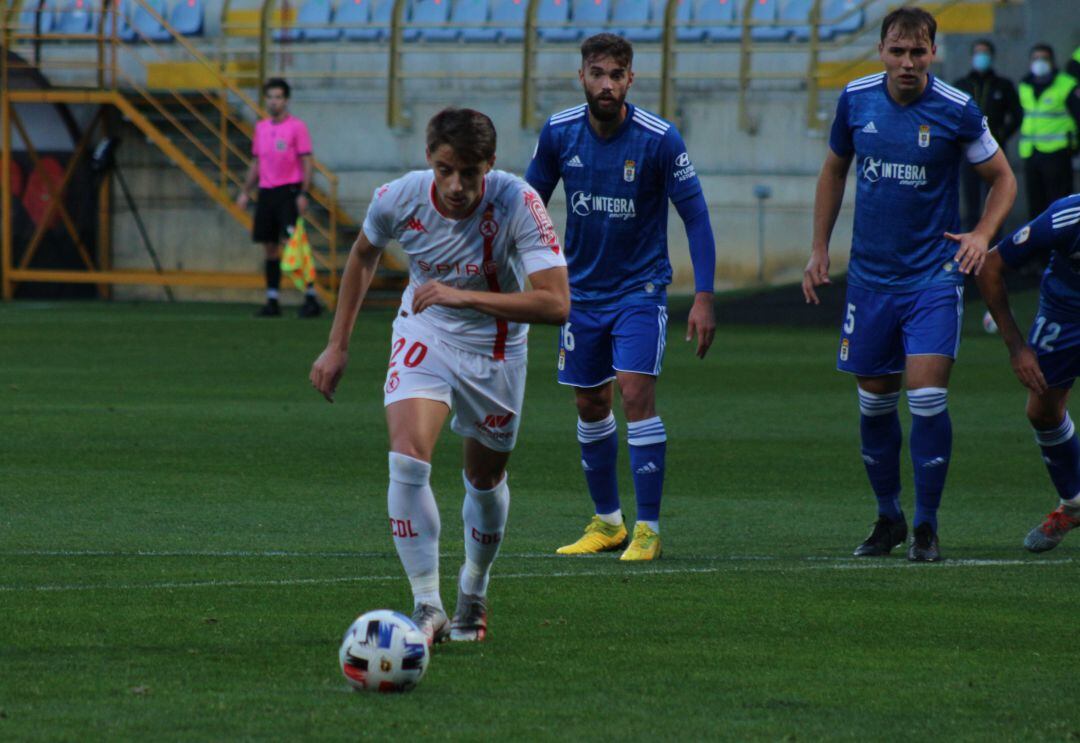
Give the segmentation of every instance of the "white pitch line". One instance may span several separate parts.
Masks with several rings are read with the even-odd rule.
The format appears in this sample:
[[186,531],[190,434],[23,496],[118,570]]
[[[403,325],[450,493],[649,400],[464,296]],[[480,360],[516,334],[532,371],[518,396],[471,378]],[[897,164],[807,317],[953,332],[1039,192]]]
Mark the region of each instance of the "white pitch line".
[[[27,549],[0,551],[0,557],[82,557],[137,558],[203,557],[212,558],[375,558],[396,558],[396,553],[388,551],[299,551],[277,550],[175,550],[167,551],[145,550],[64,550]],[[564,561],[597,560],[611,560],[613,556],[603,554],[566,556],[548,552],[524,552],[520,553],[500,552],[502,559],[551,559]],[[772,556],[736,555],[680,555],[679,560],[726,561],[773,561],[781,558]],[[439,553],[441,557],[452,558],[460,556],[460,551]]]
[[[646,575],[681,574],[709,574],[725,572],[772,572],[781,573],[835,570],[932,569],[1027,566],[1053,566],[1073,563],[1071,559],[1047,561],[991,559],[960,559],[942,562],[932,566],[897,560],[880,562],[859,561],[806,563],[789,565],[751,563],[726,567],[646,568],[628,567],[621,572],[606,571],[566,571],[535,573],[496,573],[493,577],[496,581],[510,579],[537,579],[588,577],[614,577],[621,578]],[[104,590],[164,590],[194,588],[249,587],[279,587],[389,581],[399,581],[404,576],[397,574],[328,578],[305,578],[270,580],[219,580],[183,582],[179,581],[149,583],[6,586],[0,585],[0,593],[37,592],[62,592]]]

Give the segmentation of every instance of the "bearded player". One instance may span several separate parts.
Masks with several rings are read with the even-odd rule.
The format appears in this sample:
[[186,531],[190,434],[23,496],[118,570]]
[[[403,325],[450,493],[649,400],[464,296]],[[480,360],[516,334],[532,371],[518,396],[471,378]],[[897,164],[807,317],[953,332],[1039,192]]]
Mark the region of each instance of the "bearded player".
[[[527,322],[563,324],[570,308],[567,271],[554,228],[539,196],[522,179],[494,169],[496,133],[490,118],[475,110],[447,108],[433,117],[427,126],[427,158],[431,170],[414,171],[378,189],[348,259],[328,345],[312,366],[310,383],[330,401],[347,365],[350,335],[384,247],[395,239],[409,256],[410,280],[395,319],[384,397],[390,439],[388,509],[394,543],[414,593],[413,618],[432,644],[448,639],[478,642],[486,637],[488,573],[503,539],[509,504],[506,467],[520,424],[526,372]],[[452,409],[451,428],[464,438],[463,507],[465,561],[459,573],[457,606],[452,621],[447,617],[439,592],[439,513],[430,483],[432,455],[441,430]]]
[[526,178],[547,202],[561,178],[567,196],[566,248],[572,299],[571,313],[559,340],[558,382],[574,387],[578,414],[577,432],[585,476],[595,513],[579,540],[556,550],[561,554],[584,554],[620,549],[627,539],[617,486],[616,463],[620,443],[612,410],[615,381],[622,399],[637,508],[633,538],[620,560],[652,560],[661,556],[659,516],[666,460],[666,429],[656,410],[655,392],[664,354],[667,319],[666,288],[673,276],[667,248],[668,201],[673,202],[685,225],[694,272],[695,296],[689,316],[687,340],[696,333],[698,357],[704,358],[716,332],[713,305],[715,247],[705,198],[683,140],[673,125],[625,100],[633,81],[631,43],[618,36],[602,32],[585,40],[581,48],[582,64],[579,75],[587,103],[553,115],[542,129]]

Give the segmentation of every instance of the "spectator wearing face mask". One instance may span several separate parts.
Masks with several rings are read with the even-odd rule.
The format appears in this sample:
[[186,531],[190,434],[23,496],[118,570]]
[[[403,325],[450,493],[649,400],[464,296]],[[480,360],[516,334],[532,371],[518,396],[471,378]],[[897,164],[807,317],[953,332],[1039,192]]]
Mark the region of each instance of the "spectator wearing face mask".
[[1077,78],[1056,68],[1053,49],[1047,44],[1036,44],[1030,51],[1030,71],[1019,84],[1019,97],[1024,110],[1019,149],[1025,164],[1024,168],[1030,220],[1048,208],[1051,203],[1073,192],[1072,156],[1080,144],[1080,95],[1077,91]]
[[[1020,128],[1024,113],[1013,81],[997,74],[994,68],[995,47],[989,39],[979,39],[971,45],[971,69],[967,75],[957,80],[954,85],[970,95],[986,117],[989,129],[994,138],[1003,149],[1008,141]],[[964,231],[972,231],[981,217],[988,189],[986,182],[976,174],[973,168],[965,162],[961,164],[961,216]]]

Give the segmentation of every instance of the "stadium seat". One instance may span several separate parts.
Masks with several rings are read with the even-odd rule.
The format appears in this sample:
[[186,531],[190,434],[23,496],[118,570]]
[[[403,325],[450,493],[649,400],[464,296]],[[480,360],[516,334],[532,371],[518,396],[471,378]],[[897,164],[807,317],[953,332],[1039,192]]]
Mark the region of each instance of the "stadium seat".
[[169,22],[178,33],[185,36],[200,36],[203,32],[205,10],[203,0],[177,0],[171,10],[169,17]]
[[779,0],[754,0],[750,17],[754,21],[775,24],[766,26],[751,26],[751,38],[756,41],[784,41],[792,34],[792,28],[775,25],[779,19]]
[[334,17],[335,24],[342,28],[343,33],[346,39],[364,41],[377,41],[388,31],[390,19],[393,7],[393,0],[383,0],[376,9],[376,14],[382,22],[381,27],[348,27],[373,23],[372,0],[341,0]]
[[614,31],[632,42],[656,42],[661,39],[663,31],[663,21],[664,5],[662,1],[656,6],[656,14],[652,14],[652,5],[649,0],[618,0],[612,11],[612,24],[619,27]]
[[152,8],[162,17],[167,17],[168,13],[165,0],[142,0],[142,3],[137,2],[132,3],[134,10],[132,17],[132,27],[138,40],[165,41],[170,41],[172,36],[157,19],[147,11],[143,4]]
[[414,41],[418,39],[431,42],[448,41],[457,40],[459,29],[446,27],[450,16],[451,4],[450,0],[412,0],[411,5],[412,12],[411,17],[412,23],[421,24],[432,24],[427,27],[403,29],[403,39],[407,41]]
[[492,29],[502,41],[511,42],[522,42],[524,35],[525,16],[527,9],[527,0],[492,0],[491,22],[497,25]]
[[308,0],[299,10],[297,17],[298,32],[306,41],[337,40],[341,34],[341,29],[330,24],[333,10],[331,0]]
[[809,18],[813,4],[813,0],[786,0],[781,8],[779,17],[782,22],[791,27],[793,39],[797,41],[805,41],[809,39],[810,33]]
[[26,0],[19,18],[19,25],[23,33],[35,33],[35,24],[39,22],[37,33],[52,33],[56,29],[58,20],[53,3],[48,1],[43,4],[39,12],[37,0]]
[[461,39],[466,42],[495,42],[498,37],[498,31],[492,28],[478,28],[469,26],[488,22],[489,9],[488,0],[456,0],[451,13],[451,24],[461,26]]
[[[820,37],[825,40],[831,39],[838,35],[854,33],[862,28],[865,20],[865,12],[855,0],[824,0],[822,8],[822,22]],[[841,16],[855,8],[859,8],[855,12],[841,20]]]
[[99,15],[96,11],[95,0],[67,0],[58,7],[56,14],[56,32],[62,34],[86,34],[96,32]]
[[[698,42],[704,40],[706,29],[687,25],[694,19],[694,0],[677,0],[678,6],[676,13],[676,39],[681,42]],[[663,1],[661,0],[657,8],[658,18],[665,12]]]
[[570,0],[538,0],[539,4],[537,15],[537,21],[540,38],[546,41],[557,42],[572,42],[580,39],[581,33],[579,29],[566,26],[570,21]]
[[703,24],[704,36],[710,41],[734,41],[741,39],[741,27],[739,23],[741,16],[741,11],[738,0],[701,0],[696,10],[695,16],[697,21]]
[[574,23],[582,37],[588,37],[603,32],[607,30],[611,11],[611,0],[573,0],[572,11]]

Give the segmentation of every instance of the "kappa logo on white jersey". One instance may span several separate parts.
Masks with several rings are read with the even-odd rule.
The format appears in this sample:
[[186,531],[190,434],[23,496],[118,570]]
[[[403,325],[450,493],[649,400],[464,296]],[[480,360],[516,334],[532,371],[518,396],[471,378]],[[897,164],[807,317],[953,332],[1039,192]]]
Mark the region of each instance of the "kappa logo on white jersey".
[[632,198],[621,198],[597,195],[582,191],[577,191],[571,196],[570,207],[575,215],[583,217],[591,215],[593,212],[604,213],[611,219],[627,220],[636,218],[636,207]]
[[571,159],[567,161],[566,166],[567,167],[583,168],[584,164],[583,163],[578,155],[574,155]]
[[864,126],[861,130],[863,133],[872,134],[877,134],[878,131],[875,125],[874,121],[871,120],[868,124]]

